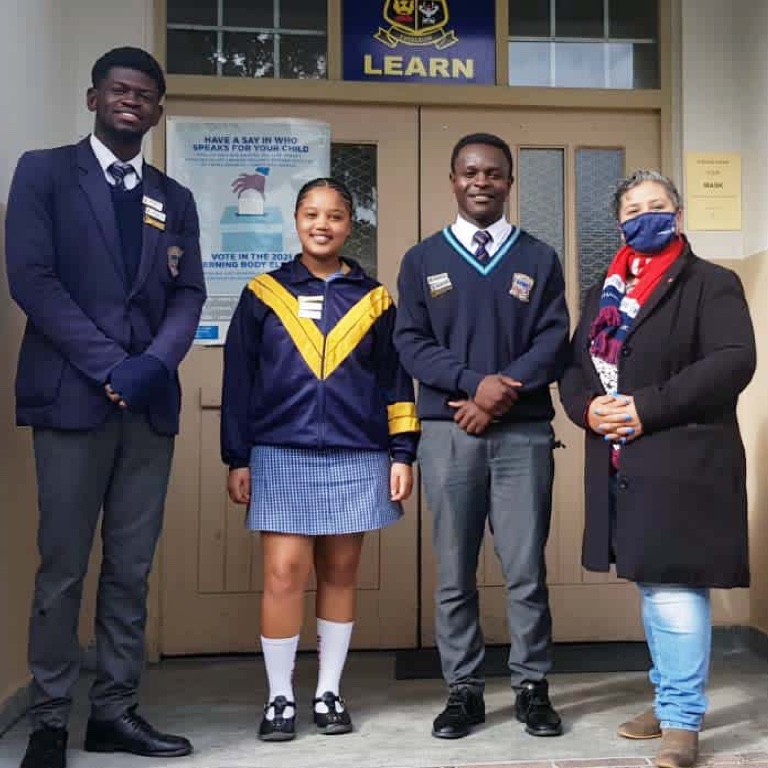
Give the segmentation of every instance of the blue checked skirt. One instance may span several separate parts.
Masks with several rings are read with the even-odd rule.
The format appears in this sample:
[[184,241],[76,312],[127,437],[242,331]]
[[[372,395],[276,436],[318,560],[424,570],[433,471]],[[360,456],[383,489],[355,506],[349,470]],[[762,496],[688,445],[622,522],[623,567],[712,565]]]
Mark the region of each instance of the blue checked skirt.
[[251,500],[246,521],[247,527],[252,530],[314,536],[355,533],[379,529],[397,521],[403,515],[400,503],[390,501],[390,459],[387,452],[335,449],[319,450],[269,446],[254,446],[250,458],[251,482]]

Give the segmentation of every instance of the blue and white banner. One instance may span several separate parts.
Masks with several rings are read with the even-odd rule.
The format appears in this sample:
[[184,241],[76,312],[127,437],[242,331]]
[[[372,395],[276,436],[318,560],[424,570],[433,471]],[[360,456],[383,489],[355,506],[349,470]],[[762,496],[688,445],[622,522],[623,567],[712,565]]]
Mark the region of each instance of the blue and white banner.
[[368,0],[364,2],[343,2],[343,55],[345,80],[461,84],[495,84],[496,70],[495,0]]
[[235,122],[215,121],[205,118],[169,117],[167,121],[167,173],[193,191],[200,219],[201,247],[208,299],[204,307],[195,343],[212,345],[223,344],[231,317],[244,285],[256,274],[272,270],[301,250],[293,221],[295,198],[302,185],[312,178],[330,175],[330,126],[322,122],[285,118],[239,120]]

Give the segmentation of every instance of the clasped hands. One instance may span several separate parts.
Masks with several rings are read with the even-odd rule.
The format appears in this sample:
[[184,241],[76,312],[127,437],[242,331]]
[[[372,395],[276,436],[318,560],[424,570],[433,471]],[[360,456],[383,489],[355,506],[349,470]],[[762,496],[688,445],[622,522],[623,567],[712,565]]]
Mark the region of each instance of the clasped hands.
[[615,442],[625,444],[638,438],[643,432],[643,426],[638,415],[633,396],[616,393],[599,396],[593,399],[590,403],[587,414],[587,420],[589,428],[598,435],[602,435],[606,441]]
[[104,385],[105,393],[109,400],[123,409],[139,411],[147,407],[152,397],[161,385],[168,380],[170,374],[163,363],[159,359],[148,353],[140,353],[126,358],[113,369],[108,380]]
[[470,435],[481,435],[494,420],[499,418],[511,408],[519,397],[518,391],[522,383],[502,374],[492,374],[484,377],[481,381],[473,398],[449,401],[448,405],[456,409],[454,420],[457,425]]

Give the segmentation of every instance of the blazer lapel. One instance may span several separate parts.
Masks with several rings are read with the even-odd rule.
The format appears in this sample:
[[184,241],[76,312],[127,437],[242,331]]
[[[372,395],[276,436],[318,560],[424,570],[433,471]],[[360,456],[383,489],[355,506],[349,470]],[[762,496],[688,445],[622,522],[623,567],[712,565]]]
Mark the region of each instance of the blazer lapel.
[[688,265],[690,258],[690,247],[686,244],[682,254],[676,259],[668,270],[662,277],[658,284],[638,313],[627,335],[625,342],[632,336],[635,331],[650,314],[673,286],[681,273]]
[[87,198],[105,243],[107,253],[111,259],[124,285],[128,282],[121,250],[115,214],[108,183],[104,177],[103,171],[90,146],[89,140],[87,137],[77,145],[77,159],[79,170],[79,183]]
[[[155,226],[143,222],[142,254],[136,279],[131,289],[131,295],[136,294],[141,288],[146,280],[157,257],[156,253],[162,230]],[[150,198],[162,207],[162,213],[167,215],[166,204],[166,197],[161,175],[155,168],[145,163],[143,174],[143,196]]]

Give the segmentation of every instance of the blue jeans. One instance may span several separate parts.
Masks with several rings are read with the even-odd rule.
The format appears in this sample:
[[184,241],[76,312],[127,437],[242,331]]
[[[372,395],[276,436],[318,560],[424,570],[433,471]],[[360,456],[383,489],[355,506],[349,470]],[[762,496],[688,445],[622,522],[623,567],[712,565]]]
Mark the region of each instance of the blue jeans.
[[664,729],[670,728],[699,731],[708,702],[705,692],[708,678],[711,642],[711,613],[709,589],[670,585],[638,584],[642,601],[642,614],[646,637],[653,665],[648,676],[655,689],[655,713]]

